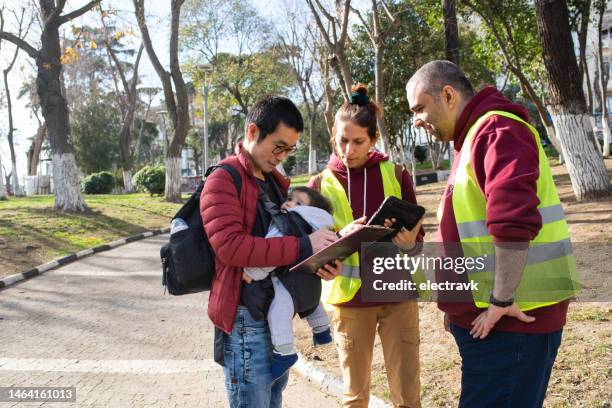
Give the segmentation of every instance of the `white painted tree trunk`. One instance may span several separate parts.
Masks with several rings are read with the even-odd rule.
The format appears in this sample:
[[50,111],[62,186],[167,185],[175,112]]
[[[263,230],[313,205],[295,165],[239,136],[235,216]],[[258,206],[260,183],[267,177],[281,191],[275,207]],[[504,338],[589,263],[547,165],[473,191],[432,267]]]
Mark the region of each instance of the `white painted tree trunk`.
[[610,156],[610,150],[611,134],[607,119],[604,115],[602,115],[601,122],[602,129],[603,133],[603,147],[602,149],[603,153],[603,157],[607,157]]
[[592,137],[592,128],[588,114],[572,114],[563,109],[554,110],[550,110],[556,133],[558,135],[575,196],[579,200],[609,195],[610,191],[610,180],[604,163]]
[[166,159],[166,169],[165,192],[165,197],[166,201],[173,202],[181,202],[181,161],[180,157],[172,157],[168,156]]
[[82,196],[80,189],[79,177],[77,169],[75,157],[73,153],[52,153],[52,159],[55,209],[57,210],[74,212],[87,210],[87,206]]
[[136,190],[132,181],[132,171],[130,170],[123,170],[123,172],[124,188],[126,193],[132,193]]
[[23,196],[23,193],[21,188],[20,187],[18,178],[17,173],[17,169],[16,164],[14,161],[12,164],[11,183],[11,185],[14,197],[15,196]]
[[317,172],[316,161],[316,151],[314,148],[313,143],[311,138],[309,149],[308,174],[311,175],[316,173]]
[[1,156],[0,159],[0,200],[7,200],[8,198],[7,193],[4,182],[3,170],[1,162]]
[[308,169],[308,174],[311,175],[316,173],[316,153],[314,145],[314,136],[315,132],[314,131],[315,120],[314,114],[310,115],[309,136],[309,146]]

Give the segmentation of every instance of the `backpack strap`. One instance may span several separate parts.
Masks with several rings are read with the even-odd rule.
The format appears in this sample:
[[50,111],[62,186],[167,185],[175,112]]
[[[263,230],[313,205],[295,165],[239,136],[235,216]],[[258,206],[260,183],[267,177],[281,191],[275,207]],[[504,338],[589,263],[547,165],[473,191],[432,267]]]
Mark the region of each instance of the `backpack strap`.
[[237,191],[237,195],[240,196],[241,191],[242,187],[242,180],[240,175],[236,169],[232,166],[228,164],[225,163],[218,166],[222,168],[228,172],[229,172],[232,178]]
[[195,193],[199,195],[203,189],[205,179],[214,171],[218,168],[222,168],[229,173],[232,178],[237,191],[237,195],[239,196],[242,188],[242,180],[240,175],[236,169],[232,166],[226,163],[223,163],[218,165],[213,165],[207,168],[204,180],[201,181]]

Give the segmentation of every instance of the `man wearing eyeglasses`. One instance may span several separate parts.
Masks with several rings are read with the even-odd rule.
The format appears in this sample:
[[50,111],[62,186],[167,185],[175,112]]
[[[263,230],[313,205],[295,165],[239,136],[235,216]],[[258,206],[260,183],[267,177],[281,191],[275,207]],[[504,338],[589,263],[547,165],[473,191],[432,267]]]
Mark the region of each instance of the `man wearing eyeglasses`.
[[[250,282],[242,281],[243,267],[281,266],[295,264],[332,243],[337,239],[333,231],[319,230],[307,236],[299,237],[288,236],[265,239],[272,218],[258,202],[262,192],[279,207],[286,199],[290,181],[282,176],[275,167],[296,149],[299,134],[303,129],[303,119],[297,107],[286,97],[268,96],[255,104],[247,114],[244,140],[237,145],[234,155],[222,160],[237,171],[242,181],[241,191],[238,195],[231,175],[223,169],[216,170],[207,178],[200,202],[200,210],[205,230],[216,256],[216,272],[209,297],[208,314],[215,326],[215,360],[224,366],[225,381],[230,407],[282,407],[282,391],[288,382],[288,372],[274,381],[271,374],[272,348],[269,329],[261,305],[268,305],[273,295],[271,284],[268,291],[265,281]],[[319,269],[317,275],[323,279],[330,280],[340,273],[342,266],[339,262]]]

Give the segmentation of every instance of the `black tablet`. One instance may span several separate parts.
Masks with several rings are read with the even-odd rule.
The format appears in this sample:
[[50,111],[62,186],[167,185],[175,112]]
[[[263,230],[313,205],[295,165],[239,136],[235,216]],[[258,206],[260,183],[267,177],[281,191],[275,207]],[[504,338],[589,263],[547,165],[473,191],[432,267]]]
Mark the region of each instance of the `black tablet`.
[[395,224],[391,227],[397,231],[404,227],[409,230],[413,229],[414,227],[423,216],[425,212],[425,208],[423,207],[398,198],[394,196],[388,196],[383,202],[377,211],[375,212],[367,223],[367,225],[384,225],[385,218],[386,219],[396,218]]

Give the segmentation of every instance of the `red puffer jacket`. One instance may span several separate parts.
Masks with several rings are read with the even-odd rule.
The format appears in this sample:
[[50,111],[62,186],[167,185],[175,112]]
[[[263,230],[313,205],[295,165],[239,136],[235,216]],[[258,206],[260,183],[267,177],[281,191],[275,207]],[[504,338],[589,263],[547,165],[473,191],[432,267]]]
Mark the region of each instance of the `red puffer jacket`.
[[[297,262],[299,254],[299,239],[293,236],[266,239],[250,235],[255,222],[259,191],[253,171],[253,165],[240,142],[234,155],[225,159],[220,163],[226,163],[238,170],[242,180],[242,187],[239,200],[236,195],[236,188],[229,173],[221,169],[214,172],[207,178],[200,202],[200,209],[205,231],[216,256],[216,275],[213,280],[209,298],[208,315],[215,325],[227,333],[231,332],[240,298],[242,267],[251,266],[255,267],[288,265]],[[286,195],[290,181],[284,177],[275,169],[272,173],[282,192]]]

